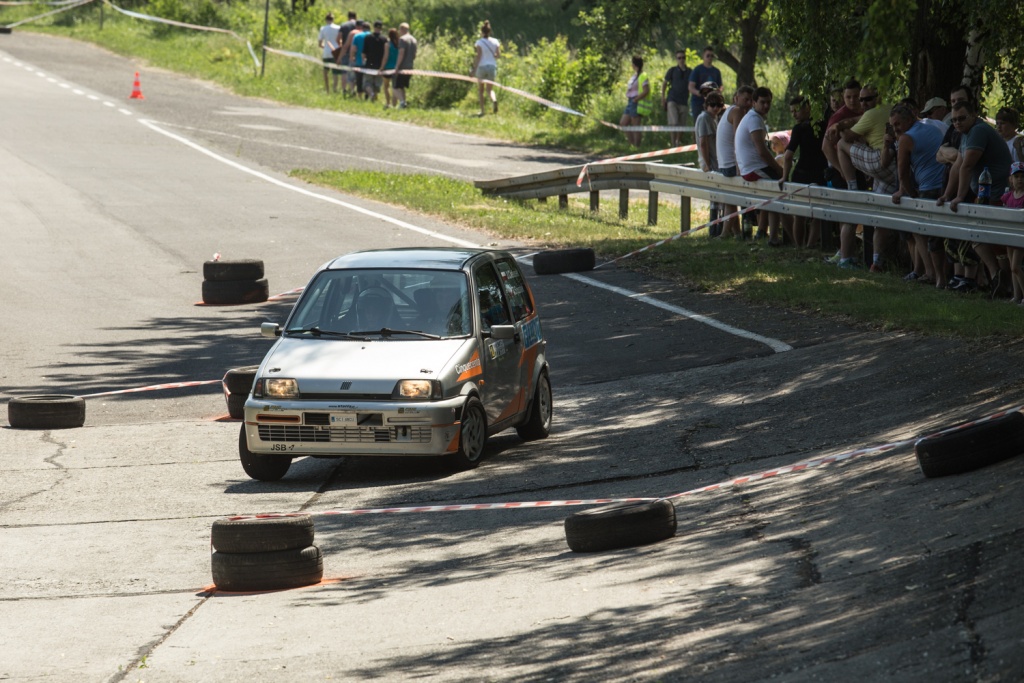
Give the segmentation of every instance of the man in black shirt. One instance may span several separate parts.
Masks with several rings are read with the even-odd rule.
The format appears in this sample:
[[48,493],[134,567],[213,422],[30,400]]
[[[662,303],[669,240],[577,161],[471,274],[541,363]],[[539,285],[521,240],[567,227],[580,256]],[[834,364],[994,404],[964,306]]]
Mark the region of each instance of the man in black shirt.
[[[689,78],[691,70],[687,67],[685,59],[685,51],[679,49],[676,53],[677,64],[669,69],[664,78],[661,99],[662,106],[667,112],[668,126],[686,126],[686,120]],[[682,136],[682,131],[670,131],[671,146],[676,147],[681,146]]]
[[381,32],[383,25],[382,21],[378,20],[373,23],[373,32],[365,37],[363,49],[363,65],[365,69],[379,71],[375,74],[364,73],[363,87],[367,97],[371,102],[376,101],[376,97],[383,85],[383,78],[379,72],[385,62],[387,50],[389,46],[387,39]]

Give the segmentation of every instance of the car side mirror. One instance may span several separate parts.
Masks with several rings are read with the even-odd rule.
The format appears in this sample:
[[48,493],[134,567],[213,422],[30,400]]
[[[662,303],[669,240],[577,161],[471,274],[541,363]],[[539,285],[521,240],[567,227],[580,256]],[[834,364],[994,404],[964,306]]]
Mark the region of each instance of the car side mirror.
[[516,335],[516,329],[514,325],[495,325],[490,328],[489,334],[492,339],[513,339]]
[[281,336],[281,329],[279,324],[271,322],[262,322],[260,329],[261,336],[266,337],[273,338]]

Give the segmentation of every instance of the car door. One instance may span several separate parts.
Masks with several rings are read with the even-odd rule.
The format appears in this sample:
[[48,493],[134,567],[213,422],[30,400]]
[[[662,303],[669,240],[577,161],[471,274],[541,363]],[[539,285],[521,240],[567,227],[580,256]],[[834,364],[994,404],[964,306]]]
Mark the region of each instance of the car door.
[[492,326],[514,324],[500,277],[491,261],[475,266],[474,279],[481,336],[481,359],[484,370],[480,390],[489,424],[493,424],[516,414],[520,409],[521,374],[519,364],[521,352],[521,336],[517,333],[513,339],[492,339],[489,333]]

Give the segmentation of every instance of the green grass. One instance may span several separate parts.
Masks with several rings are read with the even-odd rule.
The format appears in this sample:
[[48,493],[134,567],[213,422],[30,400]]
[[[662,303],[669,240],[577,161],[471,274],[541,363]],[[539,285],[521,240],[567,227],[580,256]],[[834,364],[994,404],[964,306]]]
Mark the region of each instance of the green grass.
[[[716,295],[735,295],[752,302],[810,313],[873,329],[912,332],[971,340],[1001,338],[1012,340],[1024,335],[1024,311],[1004,301],[989,301],[981,295],[958,295],[902,280],[899,274],[872,274],[861,271],[844,271],[823,263],[820,251],[803,249],[767,249],[757,243],[709,239],[703,231],[624,260],[620,265],[679,282],[682,286]],[[586,194],[570,198],[568,210],[559,210],[556,200],[545,203],[485,197],[472,184],[437,176],[390,174],[381,172],[296,170],[291,176],[322,186],[389,203],[507,239],[523,240],[541,247],[590,246],[604,259],[614,258],[677,233],[680,220],[678,202],[660,203],[658,226],[646,226],[646,202],[633,204],[627,220],[618,219],[618,202],[603,202],[599,213],[591,214]],[[690,218],[695,226],[708,219],[705,211],[695,210]]]

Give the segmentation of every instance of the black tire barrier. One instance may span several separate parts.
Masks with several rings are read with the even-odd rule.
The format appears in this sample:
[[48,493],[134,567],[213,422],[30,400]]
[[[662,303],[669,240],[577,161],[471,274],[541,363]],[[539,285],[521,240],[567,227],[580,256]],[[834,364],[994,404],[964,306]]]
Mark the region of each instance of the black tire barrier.
[[662,499],[653,501],[617,503],[578,512],[567,518],[564,524],[566,540],[570,549],[578,553],[593,552],[644,545],[672,537],[676,534],[677,524],[674,505],[668,500]]
[[12,428],[27,429],[51,429],[74,428],[83,426],[85,419],[85,401],[81,397],[69,395],[39,395],[12,398],[8,404],[8,422]]
[[277,481],[284,477],[290,467],[292,458],[282,455],[260,455],[254,454],[248,449],[244,423],[240,429],[238,449],[241,465],[248,476],[259,481]]
[[1009,458],[1024,452],[1024,413],[1014,412],[1001,417],[937,436],[922,438],[915,443],[915,452],[920,470],[925,477],[931,478],[968,472]]
[[319,583],[323,576],[322,554],[317,546],[311,545],[304,548],[269,552],[229,553],[214,551],[211,556],[212,573],[214,584],[219,590],[232,591],[252,591],[281,590],[311,585]]
[[244,405],[248,397],[248,394],[226,394],[226,400],[229,416],[234,419],[244,419]]
[[202,284],[202,299],[204,303],[222,305],[255,303],[266,302],[269,297],[269,286],[266,279],[259,279],[255,280],[219,281],[204,280]]
[[553,250],[539,252],[533,256],[533,267],[536,274],[542,275],[589,271],[594,269],[596,262],[595,252],[590,248],[571,248],[573,249]]
[[251,281],[260,279],[264,277],[264,264],[262,260],[250,259],[228,260],[206,261],[203,265],[204,279],[208,281]]
[[223,380],[223,384],[226,390],[231,394],[235,394],[248,395],[252,389],[259,366],[245,366],[247,367],[236,368],[228,370],[224,376]]
[[211,532],[211,543],[214,550],[223,553],[259,553],[301,549],[312,545],[314,540],[314,524],[311,516],[307,514],[290,516],[258,518],[252,517],[237,519],[222,519],[214,521]]

